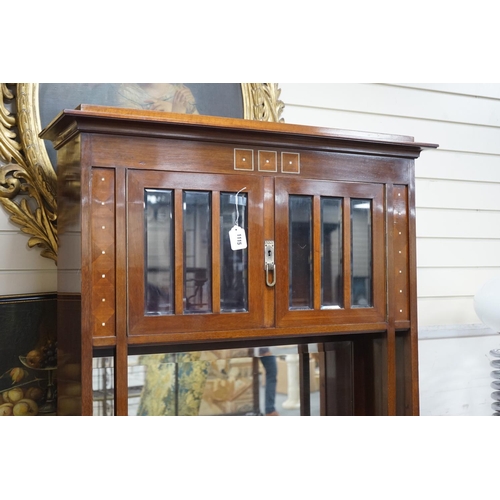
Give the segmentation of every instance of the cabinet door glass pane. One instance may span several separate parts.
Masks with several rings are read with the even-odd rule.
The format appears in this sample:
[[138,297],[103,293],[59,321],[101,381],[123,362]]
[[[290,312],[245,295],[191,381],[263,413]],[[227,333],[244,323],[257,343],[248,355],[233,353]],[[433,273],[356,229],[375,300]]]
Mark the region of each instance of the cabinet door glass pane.
[[342,234],[342,198],[337,198],[321,197],[321,204],[321,305],[323,309],[343,307],[343,294],[342,251],[343,247]]
[[[92,364],[93,416],[113,416],[115,411],[115,387],[114,382],[115,378],[114,359],[113,355],[104,357],[93,357]],[[71,410],[71,406],[72,398],[70,397],[61,405],[66,406]],[[74,390],[78,391],[80,388],[75,383]]]
[[247,195],[243,193],[221,193],[220,198],[220,245],[221,251],[220,272],[221,276],[220,305],[222,312],[248,312],[248,248],[232,250],[229,234],[230,230],[237,224],[248,235]]
[[373,307],[372,288],[372,278],[373,274],[372,259],[372,202],[368,199],[351,199],[351,289],[351,303],[352,307]]
[[145,240],[146,244],[145,255],[145,315],[158,315],[173,314],[174,286],[174,277],[173,224],[172,190],[156,190],[146,189],[145,194]]
[[[225,415],[252,416],[272,414],[281,416],[320,415],[320,369],[321,365],[316,344],[304,345],[309,355],[302,356],[304,368],[299,371],[299,361],[298,346],[293,344],[276,347],[252,347],[221,350],[144,354],[128,354],[128,414],[132,416],[206,416]],[[307,370],[309,382],[309,389],[301,380]],[[93,397],[102,399],[103,393],[95,392]],[[300,401],[301,391],[304,405],[301,409]],[[299,376],[289,377],[292,372]],[[305,406],[310,409],[306,414]]]
[[292,195],[289,200],[289,309],[312,309],[312,297],[312,197]]
[[187,191],[183,192],[183,203],[184,273],[184,313],[203,313],[212,311],[211,298],[211,246],[211,219],[210,192]]

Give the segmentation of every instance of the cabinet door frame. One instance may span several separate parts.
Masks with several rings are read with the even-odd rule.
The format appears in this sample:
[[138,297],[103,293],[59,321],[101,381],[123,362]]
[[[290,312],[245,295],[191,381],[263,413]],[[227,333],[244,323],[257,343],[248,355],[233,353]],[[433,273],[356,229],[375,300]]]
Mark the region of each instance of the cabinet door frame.
[[[128,195],[128,233],[127,237],[128,257],[128,337],[147,336],[157,342],[168,343],[195,340],[217,340],[221,335],[228,336],[230,331],[265,327],[262,300],[264,290],[263,253],[262,249],[264,220],[264,185],[261,176],[241,175],[199,174],[129,169],[127,187]],[[171,190],[173,194],[174,212],[174,314],[145,316],[145,244],[144,193],[146,189]],[[184,314],[183,309],[183,286],[179,286],[184,277],[183,247],[182,194],[186,191],[212,192],[212,233],[212,311],[206,313]],[[220,305],[220,194],[224,192],[236,193],[244,188],[248,202],[248,232],[246,236],[248,245],[248,312],[221,312]]]
[[[276,227],[276,259],[277,263],[276,294],[276,326],[283,328],[295,326],[314,326],[332,324],[362,324],[386,321],[387,294],[386,289],[386,266],[384,192],[384,184],[372,184],[314,180],[277,177],[276,182]],[[289,305],[289,236],[290,232],[289,215],[289,195],[302,195],[312,197],[313,239],[312,245],[313,271],[313,308],[290,310]],[[343,307],[332,309],[321,309],[321,245],[320,222],[320,197],[341,198],[343,207],[343,264]],[[369,307],[351,307],[351,267],[350,244],[351,239],[350,208],[350,200],[359,198],[372,200],[372,249],[373,305]]]

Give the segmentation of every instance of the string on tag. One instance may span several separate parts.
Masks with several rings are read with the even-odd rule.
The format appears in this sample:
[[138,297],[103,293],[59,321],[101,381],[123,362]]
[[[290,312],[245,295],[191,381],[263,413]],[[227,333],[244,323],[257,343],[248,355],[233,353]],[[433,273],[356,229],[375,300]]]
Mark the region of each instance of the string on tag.
[[247,188],[245,187],[244,187],[237,192],[235,196],[235,212],[236,210],[235,217],[235,223],[234,221],[235,226],[239,226],[238,222],[239,220],[238,198],[238,195]]
[[247,243],[246,236],[244,228],[239,227],[239,216],[238,199],[238,195],[247,188],[245,187],[237,192],[235,196],[235,217],[234,226],[230,229],[229,234],[231,248],[233,251],[247,249]]

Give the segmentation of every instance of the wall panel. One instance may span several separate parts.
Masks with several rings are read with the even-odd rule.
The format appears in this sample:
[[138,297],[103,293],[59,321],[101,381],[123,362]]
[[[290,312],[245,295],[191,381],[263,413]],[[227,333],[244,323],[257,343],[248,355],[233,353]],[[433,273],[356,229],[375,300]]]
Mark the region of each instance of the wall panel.
[[500,176],[499,159],[498,155],[494,155],[479,153],[467,153],[445,150],[441,148],[434,150],[426,151],[424,161],[417,162],[416,167],[416,177],[432,179],[430,178],[442,179],[491,182],[500,182]]
[[417,261],[418,267],[432,267],[436,268],[457,267],[491,267],[500,269],[500,240],[455,239],[434,238],[430,239],[423,239],[421,238],[417,240]]
[[496,100],[481,98],[471,95],[437,92],[423,88],[419,91],[413,88],[386,85],[382,84],[353,84],[345,83],[335,84],[333,92],[331,83],[314,84],[314,93],[306,86],[298,84],[287,84],[285,88],[288,106],[293,105],[332,110],[356,112],[364,114],[381,115],[455,123],[472,124],[496,127],[500,127],[500,100]]
[[0,206],[0,297],[21,294],[48,293],[57,291],[57,268],[55,262],[41,256],[38,248],[28,248],[29,236],[23,233],[19,227],[10,222],[9,215],[4,208]]
[[[492,272],[496,272],[497,268],[493,267],[485,267],[481,268],[475,267],[421,268],[418,269],[417,280],[418,296],[422,298],[445,297],[472,297],[481,285],[492,276]],[[496,274],[500,274],[499,270]]]
[[432,208],[421,207],[416,210],[417,237],[422,238],[436,237],[451,238],[500,239],[500,211],[493,211],[470,209]]
[[446,94],[459,94],[483,98],[500,99],[500,85],[497,83],[394,83],[385,85],[398,86],[402,86],[415,89],[424,89]]
[[0,272],[0,296],[21,295],[35,293],[49,293],[57,291],[57,273],[50,270],[16,270],[12,271],[4,271]]
[[443,325],[462,325],[479,324],[478,318],[474,311],[472,298],[468,297],[418,297],[418,317],[419,329],[426,326]]
[[27,244],[29,237],[23,233],[17,232],[0,232],[2,258],[0,261],[0,271],[17,269],[22,270],[56,270],[56,265],[53,260],[41,257],[39,248],[29,248]]
[[484,182],[473,182],[449,180],[423,179],[416,179],[416,207],[436,207],[445,209],[450,208],[477,210],[489,210],[500,211],[500,183]]
[[365,114],[357,112],[320,109],[309,110],[309,109],[292,105],[287,108],[286,119],[288,123],[295,123],[328,127],[341,128],[371,132],[387,133],[391,130],[396,130],[398,134],[413,136],[420,142],[437,142],[443,150],[500,155],[500,141],[498,141],[498,129],[494,127],[445,122],[375,114]]

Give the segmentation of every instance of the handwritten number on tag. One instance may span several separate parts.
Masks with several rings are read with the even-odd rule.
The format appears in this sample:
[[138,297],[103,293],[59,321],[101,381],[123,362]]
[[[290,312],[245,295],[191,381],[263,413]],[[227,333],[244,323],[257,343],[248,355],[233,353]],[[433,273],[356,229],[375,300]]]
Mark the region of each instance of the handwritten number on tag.
[[233,251],[240,250],[247,248],[247,243],[245,231],[244,229],[240,227],[235,225],[230,229],[229,233],[231,248]]

